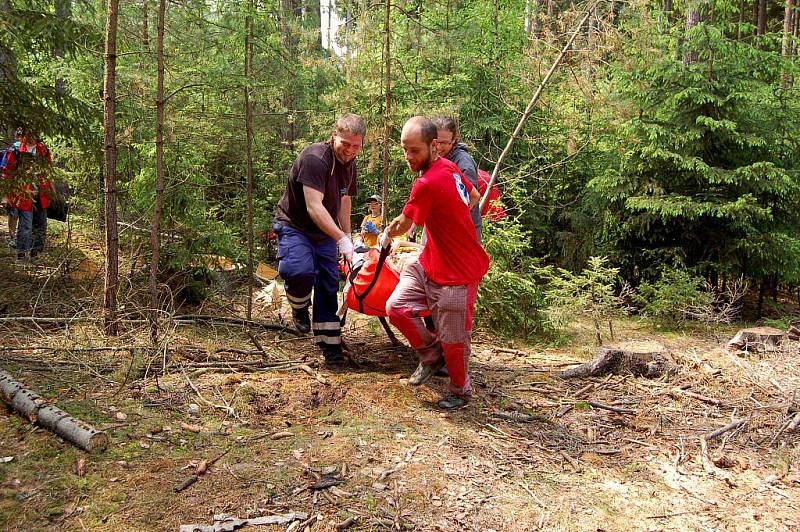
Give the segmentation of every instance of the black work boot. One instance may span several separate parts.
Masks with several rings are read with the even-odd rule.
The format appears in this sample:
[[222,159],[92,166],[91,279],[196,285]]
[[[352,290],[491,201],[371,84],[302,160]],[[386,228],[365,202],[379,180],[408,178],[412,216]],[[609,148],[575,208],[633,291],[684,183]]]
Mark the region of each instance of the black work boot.
[[293,321],[296,329],[301,333],[305,334],[311,331],[311,324],[309,316],[308,307],[300,309],[293,309],[292,312]]
[[438,361],[431,365],[424,365],[420,363],[415,371],[408,379],[408,383],[415,386],[421,385],[428,381],[431,377],[445,365],[445,360],[441,357]]
[[439,407],[445,410],[453,410],[458,409],[463,407],[467,404],[467,400],[463,398],[457,396],[453,394],[449,394],[448,396],[438,402]]
[[327,345],[322,348],[322,353],[325,360],[326,365],[333,366],[340,366],[346,363],[346,359],[344,356],[343,351],[341,345]]

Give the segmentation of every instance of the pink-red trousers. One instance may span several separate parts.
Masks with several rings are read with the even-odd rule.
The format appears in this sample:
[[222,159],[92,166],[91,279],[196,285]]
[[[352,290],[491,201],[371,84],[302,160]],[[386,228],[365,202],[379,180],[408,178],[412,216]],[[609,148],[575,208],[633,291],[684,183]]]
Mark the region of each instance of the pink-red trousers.
[[[450,378],[449,391],[465,399],[471,397],[472,389],[469,374],[469,358],[474,305],[477,296],[478,284],[449,286],[439,285],[428,279],[421,265],[417,261],[405,268],[400,277],[398,285],[387,303],[386,309],[391,323],[398,328],[416,352],[422,365],[434,365],[443,355]],[[429,314],[434,322],[435,331],[428,330],[420,316]]]

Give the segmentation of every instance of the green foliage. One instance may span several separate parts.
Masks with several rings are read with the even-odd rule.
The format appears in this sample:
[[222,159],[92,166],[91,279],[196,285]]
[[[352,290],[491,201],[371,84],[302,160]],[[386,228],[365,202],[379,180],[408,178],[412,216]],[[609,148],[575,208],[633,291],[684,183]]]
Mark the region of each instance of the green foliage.
[[601,325],[626,313],[625,289],[618,294],[616,288],[620,281],[619,270],[607,265],[607,257],[591,257],[586,268],[578,274],[559,268],[549,281],[546,297],[549,306],[548,313],[552,322],[561,328],[581,317],[591,320],[594,327],[597,344],[602,344]]
[[477,324],[497,334],[515,336],[525,338],[544,337],[554,332],[547,317],[544,289],[544,280],[550,277],[552,271],[551,267],[543,266],[540,260],[531,257],[529,252],[531,233],[524,230],[516,220],[508,218],[499,222],[484,225],[484,245],[491,260],[488,272],[480,284],[476,316]]
[[[618,89],[612,97],[631,106],[600,141],[608,147],[606,164],[588,184],[588,197],[610,215],[601,236],[613,244],[624,275],[634,282],[655,277],[664,262],[701,268],[707,275],[745,275],[757,279],[775,275],[788,283],[797,279],[798,243],[795,236],[800,220],[800,186],[798,182],[800,131],[794,126],[800,119],[799,101],[780,89],[782,72],[792,67],[771,49],[738,38],[723,22],[701,22],[684,37],[681,32],[660,33],[644,19],[631,22],[631,45],[626,58],[611,69],[611,78]],[[697,60],[686,61],[691,51]]]
[[710,308],[714,303],[714,295],[705,289],[705,282],[702,278],[694,276],[684,268],[665,268],[660,278],[653,282],[643,282],[637,289],[634,300],[641,308],[641,314],[660,326],[667,327],[674,327],[682,324],[691,319],[693,310]]

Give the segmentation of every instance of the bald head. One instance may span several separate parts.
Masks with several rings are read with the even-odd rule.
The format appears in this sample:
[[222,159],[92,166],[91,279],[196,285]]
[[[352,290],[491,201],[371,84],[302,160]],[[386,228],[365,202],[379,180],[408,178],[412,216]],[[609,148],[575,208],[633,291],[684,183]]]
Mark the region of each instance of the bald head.
[[433,140],[437,138],[437,127],[431,120],[423,116],[414,116],[406,122],[402,130],[401,137],[406,136],[409,138],[417,136],[424,143],[429,145]]
[[407,164],[413,172],[423,171],[429,167],[438,157],[437,148],[437,129],[434,123],[426,117],[420,116],[415,116],[408,120],[403,127],[401,134],[401,144]]

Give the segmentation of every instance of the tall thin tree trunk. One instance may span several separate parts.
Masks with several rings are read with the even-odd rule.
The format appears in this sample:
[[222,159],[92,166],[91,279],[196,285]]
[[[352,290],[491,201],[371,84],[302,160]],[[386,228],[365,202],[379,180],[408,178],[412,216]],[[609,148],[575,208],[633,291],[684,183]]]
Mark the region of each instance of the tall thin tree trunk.
[[[783,26],[782,45],[782,56],[788,60],[792,53],[792,41],[793,23],[796,16],[794,12],[795,0],[785,0],[785,9]],[[785,90],[791,85],[791,81],[789,73],[785,69],[782,73],[782,86]]]
[[[66,24],[71,16],[71,0],[56,0],[56,17],[62,22]],[[67,92],[66,81],[59,76],[57,76],[54,84],[56,92],[61,96],[65,96]],[[54,51],[54,55],[59,59],[63,59],[65,52],[63,43],[58,43]]]
[[796,16],[794,12],[795,0],[785,0],[785,9],[783,25],[782,48],[782,57],[790,57],[792,49],[791,44],[791,39],[793,31],[793,24],[795,16]]
[[248,11],[245,19],[245,55],[244,70],[245,82],[244,93],[246,132],[246,202],[247,206],[246,221],[247,244],[248,250],[247,272],[248,278],[247,319],[252,319],[253,287],[253,260],[254,250],[253,227],[253,159],[252,155],[253,135],[253,110],[250,96],[253,56],[253,31],[252,12],[254,8],[252,0],[248,0],[247,7]]
[[151,329],[151,343],[155,348],[158,343],[158,314],[160,310],[159,295],[157,280],[160,258],[160,227],[164,188],[163,135],[165,110],[164,89],[165,68],[164,63],[164,38],[166,7],[166,0],[159,0],[157,28],[157,77],[156,100],[156,194],[150,234],[151,252],[151,260],[149,276],[150,309],[149,314]]
[[[0,40],[0,83],[7,87],[13,87],[17,80],[17,65],[16,58],[10,48],[5,44],[4,40]],[[0,0],[0,14],[3,18],[11,16],[12,7],[10,0]],[[13,137],[13,129],[15,125],[10,123],[1,126],[0,132],[3,136],[3,140]],[[0,98],[0,105],[4,109],[10,109],[13,103],[4,99],[6,98]]]
[[758,9],[757,32],[758,36],[764,35],[766,30],[767,20],[767,0],[758,0]]
[[385,0],[384,26],[383,30],[384,36],[384,59],[385,63],[384,72],[385,96],[384,119],[384,139],[382,163],[383,181],[382,194],[383,200],[382,211],[384,217],[388,215],[388,211],[387,207],[389,192],[389,147],[391,132],[391,112],[392,98],[391,75],[391,29],[390,25],[391,7],[391,1]]
[[118,0],[108,0],[107,9],[105,53],[104,90],[104,105],[105,189],[104,193],[105,205],[105,244],[106,252],[104,302],[104,322],[106,334],[113,336],[118,334],[117,312],[118,270],[118,238],[117,215],[115,112],[116,96],[115,85],[116,63],[116,51]]
[[741,40],[743,36],[743,25],[745,21],[746,13],[746,0],[740,0],[739,5],[739,16],[737,30],[737,40]]
[[[281,0],[281,14],[280,18],[281,32],[281,40],[288,57],[293,58],[297,57],[297,39],[294,26],[297,22],[299,17],[302,13],[302,8],[299,4],[299,0]],[[285,84],[282,97],[283,105],[287,112],[287,122],[284,127],[283,132],[283,140],[286,147],[290,152],[294,152],[294,143],[297,137],[295,124],[293,115],[295,108],[295,88],[292,82]]]
[[144,51],[148,54],[150,54],[149,18],[149,0],[142,0],[142,28],[141,32],[142,44]]
[[531,34],[533,30],[533,21],[534,11],[533,4],[534,0],[525,0],[524,24],[524,28],[527,35],[530,39]]
[[[685,33],[688,34],[691,29],[699,23],[700,19],[700,13],[696,6],[690,6],[687,10],[685,29]],[[697,52],[688,51],[684,51],[684,65],[687,66],[697,61]],[[683,43],[687,43],[686,39]]]
[[791,55],[797,55],[797,46],[800,30],[800,12],[795,11],[793,17],[793,28],[792,35],[793,33],[793,38],[791,42]]
[[332,12],[334,7],[333,0],[328,0],[327,9],[327,36],[328,48],[332,51],[334,49],[333,45],[332,40],[334,33],[331,28],[332,20]]

